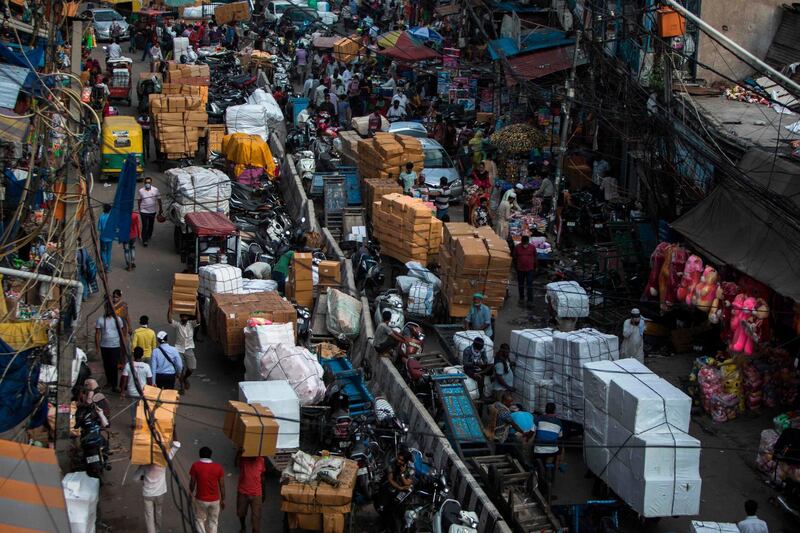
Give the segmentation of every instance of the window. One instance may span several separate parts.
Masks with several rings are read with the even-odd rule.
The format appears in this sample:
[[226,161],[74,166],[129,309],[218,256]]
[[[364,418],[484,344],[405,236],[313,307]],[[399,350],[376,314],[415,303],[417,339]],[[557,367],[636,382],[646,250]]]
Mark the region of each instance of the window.
[[94,13],[94,20],[99,22],[103,22],[120,21],[124,19],[120,14],[115,11],[109,11],[99,11]]
[[424,168],[452,168],[453,166],[448,155],[442,149],[436,148],[429,148],[424,150]]

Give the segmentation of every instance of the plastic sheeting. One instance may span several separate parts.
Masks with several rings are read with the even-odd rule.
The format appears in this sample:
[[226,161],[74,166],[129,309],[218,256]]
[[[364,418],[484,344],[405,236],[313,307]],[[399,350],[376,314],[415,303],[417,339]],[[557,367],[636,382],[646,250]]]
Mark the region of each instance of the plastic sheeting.
[[0,339],[0,373],[6,376],[0,382],[0,433],[9,430],[24,420],[33,410],[41,396],[37,388],[29,384],[35,384],[38,380],[39,371],[38,367],[30,368],[28,357],[31,350],[27,350],[20,352],[11,348],[7,343]]
[[421,281],[417,280],[409,287],[408,297],[407,312],[419,316],[428,317],[433,314],[434,290],[434,285]]
[[284,344],[277,344],[267,348],[260,360],[260,373],[264,380],[287,380],[297,395],[301,406],[312,405],[323,399],[325,394],[326,388],[322,380],[323,370],[316,357],[310,351],[303,347]]
[[580,318],[589,316],[589,299],[585,290],[575,281],[552,282],[546,285],[546,291],[547,298],[560,318]]
[[214,264],[200,267],[198,272],[199,276],[199,293],[204,296],[211,297],[212,294],[219,293],[241,293],[243,285],[242,280],[242,273],[240,269],[231,265],[221,264]]
[[199,211],[217,212],[228,213],[231,194],[231,187],[230,180],[226,174],[216,169],[193,166],[182,168],[174,168],[166,171],[168,187],[167,204],[167,211],[170,219],[175,223],[184,223],[186,214]]
[[279,344],[295,346],[294,327],[290,322],[282,324],[268,324],[244,328],[245,350],[245,381],[259,381],[265,379],[261,372],[261,359],[269,348]]
[[357,299],[344,293],[340,290],[331,288],[328,292],[327,299],[327,304],[326,327],[329,333],[337,337],[342,336],[353,338],[358,337],[360,330],[360,322],[362,306],[361,302]]
[[269,118],[267,110],[265,106],[257,104],[245,104],[227,108],[225,116],[226,127],[229,134],[238,133],[242,133],[260,136],[264,142],[268,142],[269,138],[268,122]]
[[73,472],[65,475],[62,481],[63,489],[72,533],[94,533],[99,498],[100,484],[99,479],[88,476],[85,472]]
[[269,126],[276,125],[284,120],[284,116],[279,105],[271,93],[259,88],[254,91],[247,99],[247,104],[264,105]]

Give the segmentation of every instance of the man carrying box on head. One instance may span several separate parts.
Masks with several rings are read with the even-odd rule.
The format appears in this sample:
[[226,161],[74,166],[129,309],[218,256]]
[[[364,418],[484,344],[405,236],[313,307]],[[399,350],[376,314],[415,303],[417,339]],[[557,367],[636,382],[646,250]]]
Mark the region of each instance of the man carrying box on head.
[[260,529],[262,507],[266,497],[266,469],[264,457],[242,457],[243,450],[239,448],[235,460],[235,465],[239,467],[239,477],[237,489],[237,515],[240,521],[240,531],[245,533],[248,508],[251,513],[251,533],[258,533]]

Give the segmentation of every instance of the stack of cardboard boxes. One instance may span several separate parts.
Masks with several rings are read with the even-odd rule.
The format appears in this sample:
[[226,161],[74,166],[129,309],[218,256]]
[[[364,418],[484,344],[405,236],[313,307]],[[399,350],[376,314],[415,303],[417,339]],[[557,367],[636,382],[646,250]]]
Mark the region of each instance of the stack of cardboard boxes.
[[208,116],[205,110],[205,106],[199,96],[150,94],[150,111],[152,118],[153,130],[156,146],[168,159],[179,159],[185,157],[193,157],[197,151],[199,138],[203,134],[208,123]]
[[222,141],[226,134],[226,126],[223,124],[209,124],[207,127],[208,135],[207,140],[209,152],[213,151],[219,153],[222,151]]
[[279,424],[270,409],[261,405],[229,400],[228,405],[229,409],[224,420],[224,433],[236,446],[240,450],[243,457],[258,457],[273,456],[276,452]]
[[362,191],[363,203],[366,207],[368,217],[372,218],[372,207],[375,202],[380,202],[383,196],[396,193],[401,195],[403,191],[397,179],[367,178],[362,180]]
[[507,290],[512,261],[508,244],[489,227],[476,228],[466,223],[446,223],[444,227],[444,236],[438,262],[441,267],[440,274],[448,303],[450,315],[454,317],[464,317],[468,313],[473,294],[481,292],[484,296],[484,304],[491,308],[494,316],[503,305]]
[[342,145],[342,151],[344,154],[357,161],[358,157],[358,145],[361,140],[361,138],[356,131],[352,130],[342,131],[338,132],[338,137],[341,141]]
[[412,162],[414,171],[418,173],[423,169],[424,155],[420,141],[413,137],[382,132],[377,132],[372,138],[360,140],[358,144],[358,164],[360,175],[364,178],[376,178],[387,179],[396,181],[404,170],[407,163]]
[[232,358],[244,353],[244,329],[249,318],[254,317],[268,319],[275,323],[293,323],[296,331],[296,311],[293,305],[275,292],[269,291],[260,293],[240,294],[225,294],[219,293],[213,294],[209,311],[209,335],[222,346],[222,350],[225,355]]
[[165,80],[169,83],[179,83],[189,85],[201,85],[208,86],[210,83],[210,69],[208,65],[202,64],[195,65],[181,64],[171,60],[168,64],[167,79]]
[[175,273],[171,300],[173,313],[177,315],[184,314],[191,315],[195,315],[197,302],[197,293],[199,286],[199,276],[196,274],[180,273]]
[[[156,387],[145,385],[143,391],[149,407],[153,410],[155,431],[159,434],[161,442],[165,448],[169,450],[173,435],[179,394],[177,390],[163,390]],[[136,424],[133,432],[131,450],[131,464],[138,465],[156,464],[162,466],[166,466],[166,461],[160,448],[147,423],[143,402],[139,402],[136,414]]]
[[421,200],[400,194],[395,193],[383,196],[381,200],[373,202],[372,209],[373,235],[380,242],[382,253],[403,262],[416,261],[426,265],[436,261],[442,240],[442,223],[434,215],[432,208]]
[[287,296],[294,300],[298,305],[309,308],[313,307],[313,271],[312,254],[296,252],[293,256],[291,268],[287,285]]
[[214,11],[214,18],[217,24],[225,24],[234,23],[238,21],[246,21],[251,19],[250,11],[248,2],[232,2],[234,3],[225,4],[218,6]]

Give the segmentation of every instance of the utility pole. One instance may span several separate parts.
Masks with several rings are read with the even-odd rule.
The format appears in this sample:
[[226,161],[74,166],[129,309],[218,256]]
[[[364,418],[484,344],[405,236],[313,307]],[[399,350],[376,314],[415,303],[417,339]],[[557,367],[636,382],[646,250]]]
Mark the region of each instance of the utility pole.
[[[58,352],[57,369],[58,373],[57,381],[56,454],[63,474],[69,471],[69,451],[71,446],[70,433],[70,406],[72,398],[72,367],[76,351],[72,324],[67,324],[61,319]],[[64,263],[61,276],[68,280],[76,280],[78,271],[76,258],[79,229],[77,214],[79,203],[83,196],[79,194],[80,167],[75,161],[78,157],[66,152],[65,175],[63,181],[65,216],[62,238]],[[82,23],[74,21],[72,26],[71,41],[71,73],[80,78],[80,55],[82,36]],[[62,294],[62,301],[65,306],[72,305],[72,298],[82,298],[81,288],[65,287],[66,294]],[[67,121],[75,114],[80,118],[81,111],[69,104]],[[73,81],[73,87],[81,88]]]

